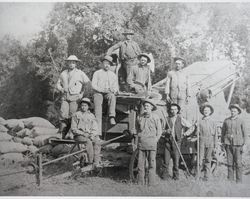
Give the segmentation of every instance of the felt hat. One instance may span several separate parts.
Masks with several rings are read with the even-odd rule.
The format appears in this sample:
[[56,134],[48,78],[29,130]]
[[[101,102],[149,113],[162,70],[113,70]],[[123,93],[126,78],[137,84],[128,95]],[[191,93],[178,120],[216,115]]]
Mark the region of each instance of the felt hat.
[[200,107],[200,111],[202,115],[203,113],[205,108],[208,107],[209,107],[211,112],[210,114],[211,116],[214,112],[214,108],[210,105],[211,104],[205,103]]
[[178,114],[179,112],[180,114],[181,108],[178,104],[174,103],[171,103],[169,107],[169,110],[172,106],[176,106],[178,110]]
[[87,103],[89,106],[90,109],[92,107],[92,103],[89,98],[83,98],[80,100],[80,104],[85,103]]
[[71,55],[64,61],[73,61],[80,62],[82,61],[75,56],[76,55]]
[[147,53],[142,53],[138,55],[138,59],[140,59],[142,56],[147,58],[148,61],[146,62],[150,63],[151,61],[150,57],[149,56]]
[[146,103],[150,103],[153,107],[152,111],[153,109],[153,111],[157,109],[157,108],[155,100],[151,99],[145,99],[142,101],[143,105]]
[[229,106],[229,109],[236,108],[238,110],[239,114],[242,112],[242,111],[239,105],[237,104],[233,104]]
[[102,58],[102,62],[105,60],[109,61],[112,66],[113,62],[113,58],[111,56],[107,55],[106,56]]
[[183,61],[185,67],[186,65],[186,61],[183,57],[177,56],[179,57],[174,57],[173,60],[175,63],[178,59],[179,60]]

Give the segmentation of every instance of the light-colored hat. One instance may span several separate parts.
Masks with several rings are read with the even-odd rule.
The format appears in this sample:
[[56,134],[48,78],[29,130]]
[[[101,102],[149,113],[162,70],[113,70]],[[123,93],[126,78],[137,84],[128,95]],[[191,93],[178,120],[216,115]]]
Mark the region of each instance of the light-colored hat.
[[140,59],[142,56],[147,58],[148,61],[146,62],[150,63],[151,61],[151,60],[148,54],[146,53],[140,53],[142,54],[138,55],[138,59]]
[[111,56],[107,55],[103,58],[102,57],[102,61],[106,60],[110,62],[111,66],[113,63],[113,58]]
[[173,60],[175,63],[178,59],[179,60],[183,61],[185,67],[186,65],[186,61],[183,57],[177,56],[179,57],[174,57]]
[[237,104],[233,104],[229,106],[229,109],[236,108],[238,110],[239,114],[242,112],[242,111],[239,105]]
[[157,108],[155,100],[151,99],[145,99],[142,101],[143,105],[146,103],[150,103],[153,107],[152,111],[153,109],[153,111],[157,109]]
[[89,106],[90,109],[92,107],[92,103],[89,98],[83,98],[80,100],[80,104],[83,103],[87,103]]
[[81,62],[80,58],[79,60],[75,55],[71,55],[64,61],[74,61]]
[[121,34],[126,35],[134,35],[134,31],[132,30],[126,30]]
[[213,108],[210,104],[206,103],[205,103],[200,107],[200,111],[202,115],[203,113],[205,108],[208,107],[209,107],[211,111],[210,115],[212,115],[214,113],[214,109]]

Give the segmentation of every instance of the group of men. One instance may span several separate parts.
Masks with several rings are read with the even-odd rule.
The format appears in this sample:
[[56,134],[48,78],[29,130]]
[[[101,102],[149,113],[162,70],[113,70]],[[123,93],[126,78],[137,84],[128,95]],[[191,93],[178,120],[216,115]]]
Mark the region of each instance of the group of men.
[[[79,141],[85,141],[89,163],[93,163],[97,165],[100,163],[100,140],[102,121],[102,111],[104,99],[108,104],[108,109],[109,121],[112,126],[116,124],[116,113],[115,109],[116,105],[116,96],[119,92],[118,75],[110,70],[113,60],[110,54],[119,47],[122,67],[120,67],[125,71],[124,78],[129,87],[131,92],[138,93],[144,92],[151,80],[148,64],[151,60],[147,53],[141,53],[139,46],[129,38],[134,32],[125,32],[125,41],[120,42],[108,50],[107,54],[102,60],[102,68],[94,73],[91,81],[84,72],[76,68],[77,63],[81,61],[74,55],[69,56],[66,60],[68,68],[62,72],[57,83],[57,88],[62,93],[60,115],[60,131],[64,139],[69,129],[72,134],[72,138]],[[174,60],[175,67],[173,71],[168,72],[165,89],[166,101],[170,102],[169,109],[169,115],[166,119],[166,126],[162,126],[159,116],[154,112],[157,108],[155,99],[143,99],[144,113],[138,116],[136,124],[136,132],[138,136],[138,147],[139,151],[138,164],[138,182],[145,185],[145,169],[148,168],[148,184],[155,185],[157,144],[160,139],[163,139],[164,155],[162,179],[167,181],[171,177],[175,180],[179,180],[179,160],[181,155],[180,148],[183,136],[189,136],[194,130],[194,125],[191,125],[181,114],[181,108],[184,102],[188,100],[189,94],[189,85],[187,79],[181,72],[186,63],[184,59],[177,56]],[[236,181],[241,183],[242,177],[242,166],[241,162],[242,152],[242,148],[245,143],[246,137],[245,125],[243,120],[239,116],[241,110],[238,105],[230,105],[231,116],[224,121],[222,129],[222,142],[225,146],[227,154],[228,164],[228,179],[233,181],[234,169],[236,169]],[[204,169],[204,179],[208,180],[210,172],[211,160],[213,150],[216,146],[216,126],[211,116],[214,111],[213,107],[209,104],[204,104],[199,108],[203,117],[196,126],[199,134],[200,164]],[[89,98],[83,98],[84,94],[84,88],[90,84],[94,91],[94,114],[89,111],[93,106]],[[169,165],[171,157],[173,161],[173,175],[169,174]],[[78,112],[78,102],[80,102]]]

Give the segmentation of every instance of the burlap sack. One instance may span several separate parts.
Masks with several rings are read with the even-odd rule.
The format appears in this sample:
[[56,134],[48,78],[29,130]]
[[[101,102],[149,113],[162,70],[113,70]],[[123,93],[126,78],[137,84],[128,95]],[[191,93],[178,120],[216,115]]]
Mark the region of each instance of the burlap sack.
[[24,161],[24,158],[22,153],[5,153],[7,154],[0,155],[0,163],[5,165],[7,164],[11,164]]
[[58,129],[47,128],[41,127],[35,127],[31,130],[31,134],[30,137],[34,137],[34,138],[41,135],[46,135],[57,134],[58,130]]
[[33,145],[33,139],[32,139],[28,137],[24,137],[22,140],[22,144],[27,145],[28,146]]
[[24,124],[25,127],[31,129],[34,127],[40,127],[49,128],[53,128],[54,130],[55,126],[54,125],[49,122],[49,121],[43,118],[39,117],[31,117],[29,118],[21,119]]
[[[5,142],[10,141],[12,140],[12,136],[11,136],[7,133],[0,133],[0,142]],[[0,143],[1,146],[2,143]]]
[[27,151],[28,148],[26,148],[28,147],[20,143],[10,142],[1,142],[0,147],[0,153],[4,154],[7,153],[21,153]]
[[8,130],[4,125],[0,124],[0,133],[4,132],[3,133],[9,132],[8,131]]
[[[57,145],[54,147],[53,148],[51,151],[51,155],[55,157],[57,157],[62,154],[66,154],[70,152],[71,148],[73,145],[64,144],[61,144]],[[79,150],[76,146],[72,152],[75,152]]]
[[51,151],[53,147],[51,144],[47,144],[45,145],[40,148],[39,147],[39,152],[44,153],[42,154],[47,154],[51,153]]
[[34,138],[33,143],[35,146],[40,147],[45,145],[49,143],[49,138],[60,138],[60,140],[62,135],[60,134],[51,134],[49,135],[41,135]]
[[0,125],[1,125],[5,126],[6,124],[6,120],[4,118],[0,117]]
[[8,129],[12,129],[11,130],[16,132],[21,130],[24,129],[24,124],[21,120],[17,119],[8,119],[10,120],[6,120],[6,125],[5,125]]
[[16,136],[23,138],[27,136],[31,136],[31,130],[27,128],[25,128],[21,130],[16,133]]
[[22,141],[23,139],[19,137],[13,137],[13,141],[17,143],[22,143]]
[[29,151],[33,154],[34,154],[40,150],[36,147],[37,146],[31,145],[29,146],[28,147],[28,151]]

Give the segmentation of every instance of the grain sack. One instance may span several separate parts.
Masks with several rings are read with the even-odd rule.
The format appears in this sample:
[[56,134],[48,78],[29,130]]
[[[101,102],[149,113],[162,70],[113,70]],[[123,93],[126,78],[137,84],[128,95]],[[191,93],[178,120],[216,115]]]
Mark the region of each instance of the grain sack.
[[4,125],[0,124],[0,133],[3,132],[4,133],[8,132],[8,130]]
[[37,146],[31,145],[29,146],[28,147],[28,151],[29,151],[33,154],[34,154],[40,150],[36,147]]
[[49,135],[41,135],[34,138],[33,143],[35,146],[40,147],[45,145],[48,144],[49,138],[61,138],[61,134],[51,134]]
[[43,118],[39,117],[31,117],[29,118],[22,119],[22,121],[24,124],[24,126],[30,129],[32,129],[34,127],[39,127],[50,128],[54,128],[56,127],[47,120]]
[[42,154],[47,154],[51,153],[51,151],[53,147],[51,144],[47,144],[45,145],[40,148],[39,147],[39,152],[44,153]]
[[16,136],[23,138],[24,137],[32,135],[31,134],[31,130],[27,128],[25,128],[21,130],[16,133]]
[[[72,146],[73,148],[73,145],[64,144],[61,144],[57,145],[54,147],[53,148],[51,151],[51,155],[55,157],[57,157],[62,154],[66,154],[70,152]],[[72,152],[75,152],[79,150],[76,146]]]
[[22,140],[24,139],[17,137],[13,137],[13,141],[17,143],[22,143]]
[[6,120],[6,127],[9,129],[11,129],[16,132],[22,130],[20,129],[24,129],[24,124],[21,120],[15,119],[8,119],[10,120]]
[[0,117],[0,125],[1,125],[5,126],[6,124],[6,120],[4,118]]
[[[0,136],[0,142],[12,141],[10,140],[12,140],[12,136],[8,135],[10,134],[5,133],[1,133]],[[2,144],[1,142],[0,145]]]
[[35,137],[34,138],[41,135],[46,135],[57,134],[58,130],[58,129],[47,128],[41,127],[34,127],[31,131],[31,137]]
[[22,144],[27,145],[28,146],[33,145],[33,139],[32,139],[28,137],[24,137],[22,140]]
[[5,153],[7,154],[0,155],[0,162],[3,164],[11,164],[24,161],[23,154],[21,153]]
[[1,142],[0,147],[0,153],[4,153],[2,154],[9,153],[21,153],[27,151],[27,146],[24,145],[20,143],[10,142]]

